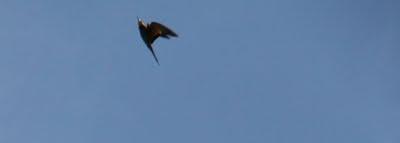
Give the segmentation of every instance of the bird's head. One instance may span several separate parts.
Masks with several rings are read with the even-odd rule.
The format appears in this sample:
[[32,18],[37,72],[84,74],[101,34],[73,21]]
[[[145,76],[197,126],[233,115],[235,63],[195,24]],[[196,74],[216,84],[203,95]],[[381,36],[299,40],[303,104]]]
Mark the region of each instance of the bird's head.
[[145,26],[145,23],[138,17],[137,16],[138,25],[141,26]]

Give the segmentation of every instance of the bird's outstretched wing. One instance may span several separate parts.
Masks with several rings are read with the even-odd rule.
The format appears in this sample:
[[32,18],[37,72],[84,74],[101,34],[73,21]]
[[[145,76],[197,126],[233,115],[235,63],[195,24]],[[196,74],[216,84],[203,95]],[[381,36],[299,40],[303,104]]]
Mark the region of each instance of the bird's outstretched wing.
[[167,38],[167,39],[171,38],[168,36],[177,37],[179,36],[173,31],[167,27],[159,23],[155,22],[151,22],[149,26],[151,32],[149,33],[151,34],[150,43],[152,43],[159,37]]

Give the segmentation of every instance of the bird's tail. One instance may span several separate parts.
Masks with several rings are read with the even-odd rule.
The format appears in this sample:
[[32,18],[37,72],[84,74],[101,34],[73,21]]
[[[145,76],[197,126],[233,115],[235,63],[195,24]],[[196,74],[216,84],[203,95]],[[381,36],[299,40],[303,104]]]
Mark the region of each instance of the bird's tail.
[[158,65],[160,65],[157,57],[151,45],[147,45],[147,46],[151,52],[154,58]]

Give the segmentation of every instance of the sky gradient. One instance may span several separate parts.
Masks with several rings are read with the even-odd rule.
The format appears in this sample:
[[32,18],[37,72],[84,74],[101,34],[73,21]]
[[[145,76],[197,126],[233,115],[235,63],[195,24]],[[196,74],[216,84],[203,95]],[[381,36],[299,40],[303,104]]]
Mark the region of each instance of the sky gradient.
[[[396,0],[231,0],[151,0],[66,0],[62,1],[40,0],[31,1],[21,0],[0,0],[0,142],[7,143],[219,143],[400,143],[400,1]],[[169,40],[160,39],[154,43],[155,51],[160,61],[159,67],[140,38],[136,23],[137,16],[147,22],[157,21],[172,28],[180,37]]]

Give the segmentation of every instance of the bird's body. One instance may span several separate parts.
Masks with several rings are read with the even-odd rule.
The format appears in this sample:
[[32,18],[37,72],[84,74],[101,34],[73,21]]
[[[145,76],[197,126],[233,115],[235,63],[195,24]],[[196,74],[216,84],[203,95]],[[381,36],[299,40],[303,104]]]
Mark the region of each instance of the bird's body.
[[144,23],[142,20],[138,19],[138,26],[140,33],[141,36],[147,47],[151,52],[154,58],[159,65],[159,63],[157,57],[154,52],[154,50],[152,46],[152,44],[158,37],[162,37],[168,39],[171,37],[169,36],[175,37],[179,36],[178,35],[167,27],[161,24],[156,22],[152,22],[149,24]]

